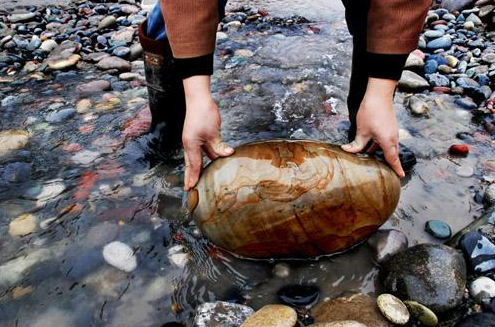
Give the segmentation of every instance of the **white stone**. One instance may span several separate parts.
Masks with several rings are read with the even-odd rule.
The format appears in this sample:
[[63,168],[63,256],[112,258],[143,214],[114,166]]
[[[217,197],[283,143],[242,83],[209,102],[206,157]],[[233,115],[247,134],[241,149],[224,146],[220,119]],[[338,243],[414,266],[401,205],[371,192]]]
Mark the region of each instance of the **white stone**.
[[255,312],[252,308],[238,304],[219,301],[217,302],[206,302],[197,307],[194,320],[194,327],[228,326],[239,326],[250,316]]
[[462,165],[457,168],[457,175],[461,177],[471,177],[474,173],[474,168],[468,165]]
[[217,40],[217,41],[222,40],[228,39],[228,35],[226,33],[222,32],[217,32],[216,36]]
[[43,41],[43,42],[40,47],[41,50],[45,52],[50,52],[56,48],[58,44],[57,43],[55,40],[54,40],[51,39]]
[[71,157],[72,161],[78,164],[86,165],[90,164],[100,156],[100,153],[88,150],[82,150]]
[[122,271],[129,272],[133,271],[137,266],[137,260],[132,249],[126,244],[118,241],[114,241],[104,246],[102,253],[104,258],[107,263]]
[[50,251],[44,249],[40,249],[32,252],[26,255],[21,255],[16,258],[11,260],[0,266],[0,285],[3,286],[9,287],[19,282],[23,277],[25,272],[31,267],[39,262],[44,261],[48,259],[50,255]]
[[394,296],[390,294],[380,294],[377,299],[377,304],[380,310],[385,317],[391,322],[395,324],[402,325],[406,324],[409,320],[410,317],[409,312],[405,304],[401,300]]
[[13,23],[25,21],[29,20],[35,17],[36,15],[36,13],[32,12],[29,12],[25,13],[14,13],[9,16],[8,15],[8,20]]
[[35,215],[29,214],[23,214],[10,222],[9,227],[9,234],[12,236],[23,236],[31,233],[35,231],[37,227],[37,219]]
[[27,198],[33,200],[45,201],[56,197],[65,191],[66,187],[64,183],[60,182],[55,182],[48,184],[41,187],[34,187],[28,190],[24,195]]
[[480,301],[484,299],[490,299],[495,297],[495,281],[487,277],[482,276],[473,281],[469,287],[469,291],[471,295],[475,300]]
[[186,266],[190,259],[190,255],[188,253],[182,252],[184,251],[184,247],[180,245],[176,245],[168,249],[168,257],[171,263],[175,266],[182,269]]
[[472,22],[476,25],[481,25],[482,23],[481,19],[476,15],[473,13],[472,13],[466,18],[466,22]]
[[422,58],[417,55],[413,53],[410,53],[408,57],[405,64],[405,68],[408,69],[419,69],[423,67],[424,66],[424,62]]

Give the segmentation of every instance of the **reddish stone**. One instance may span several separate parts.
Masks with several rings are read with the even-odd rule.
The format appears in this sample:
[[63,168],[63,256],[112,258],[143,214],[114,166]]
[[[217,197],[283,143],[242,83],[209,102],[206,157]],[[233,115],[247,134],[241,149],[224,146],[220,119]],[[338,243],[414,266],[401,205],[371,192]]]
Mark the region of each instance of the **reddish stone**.
[[438,87],[433,87],[432,90],[433,92],[440,93],[445,93],[447,94],[451,92],[451,88],[449,87],[444,87],[436,86]]
[[145,107],[133,118],[125,122],[122,133],[125,140],[139,136],[149,131],[151,124],[151,113],[149,107]]
[[61,217],[69,214],[76,215],[80,214],[82,211],[84,206],[82,204],[78,203],[74,203],[68,205],[62,209],[59,215],[59,219]]
[[69,152],[77,152],[81,150],[82,148],[79,144],[75,143],[71,143],[71,144],[66,145],[62,147],[63,150]]
[[87,124],[80,126],[78,129],[79,133],[84,134],[88,134],[93,132],[94,130],[94,125],[88,124]]
[[468,145],[464,144],[455,144],[451,146],[450,145],[449,152],[452,154],[465,156],[468,155],[469,151],[469,149]]
[[181,243],[185,241],[185,237],[183,233],[177,232],[173,234],[173,239],[177,242]]
[[99,178],[99,175],[95,172],[86,172],[82,174],[80,179],[78,183],[78,188],[74,194],[73,198],[77,201],[82,201],[87,199],[89,195],[91,190],[94,186],[94,185]]
[[447,22],[444,20],[437,20],[435,21],[430,24],[431,26],[442,25],[447,25]]
[[265,10],[261,9],[260,9],[259,8],[258,12],[261,16],[265,17],[266,16],[270,14]]
[[115,178],[121,174],[125,172],[125,168],[121,167],[119,163],[113,161],[109,161],[102,164],[98,167],[97,172],[101,179],[111,179]]

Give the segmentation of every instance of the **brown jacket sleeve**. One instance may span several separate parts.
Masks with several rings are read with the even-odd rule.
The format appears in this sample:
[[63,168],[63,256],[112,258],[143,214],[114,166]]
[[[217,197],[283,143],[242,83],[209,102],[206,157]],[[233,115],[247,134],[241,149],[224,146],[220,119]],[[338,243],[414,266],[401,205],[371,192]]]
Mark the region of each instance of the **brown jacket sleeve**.
[[368,16],[367,51],[371,53],[390,54],[406,54],[416,49],[419,36],[432,0],[371,0]]
[[164,17],[168,39],[175,58],[191,58],[204,56],[213,53],[215,49],[216,32],[219,19],[218,4],[218,0],[161,0],[161,9]]

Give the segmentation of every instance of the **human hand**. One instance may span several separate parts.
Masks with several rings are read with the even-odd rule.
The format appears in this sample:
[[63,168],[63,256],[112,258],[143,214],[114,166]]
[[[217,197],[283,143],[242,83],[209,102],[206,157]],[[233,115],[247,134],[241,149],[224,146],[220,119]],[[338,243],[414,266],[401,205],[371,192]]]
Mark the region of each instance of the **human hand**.
[[203,161],[203,150],[211,160],[221,157],[229,156],[234,153],[234,149],[229,146],[221,140],[220,134],[221,120],[219,110],[212,97],[210,91],[210,76],[194,76],[184,80],[184,88],[186,99],[186,114],[184,125],[182,138],[184,147],[185,167],[184,188],[187,192],[197,184],[202,167]]
[[405,175],[399,159],[398,144],[398,125],[397,120],[393,106],[393,96],[397,81],[374,78],[370,78],[368,84],[366,92],[357,115],[357,131],[355,140],[348,144],[342,146],[342,149],[348,152],[357,153],[363,150],[371,139],[376,145],[381,147],[387,162],[400,178],[403,178]]

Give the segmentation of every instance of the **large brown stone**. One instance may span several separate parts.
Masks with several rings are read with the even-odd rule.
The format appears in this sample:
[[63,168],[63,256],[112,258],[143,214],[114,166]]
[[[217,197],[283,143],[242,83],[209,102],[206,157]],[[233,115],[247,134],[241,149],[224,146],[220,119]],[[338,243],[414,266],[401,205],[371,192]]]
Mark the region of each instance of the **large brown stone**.
[[338,298],[320,303],[313,311],[313,315],[316,323],[327,323],[348,320],[356,321],[370,327],[392,327],[393,325],[385,319],[379,310],[375,300],[364,294],[355,294],[350,296]]
[[344,250],[365,239],[387,220],[394,210],[399,198],[400,190],[399,180],[393,171],[383,163],[374,159],[361,157],[344,152],[340,147],[322,142],[274,140],[247,144],[237,148],[233,156],[216,160],[206,168],[197,186],[190,194],[189,203],[192,216],[207,238],[217,245],[242,256],[262,258],[273,257],[312,257]]
[[243,327],[294,327],[297,322],[297,314],[295,310],[287,306],[283,305],[266,305],[251,316],[240,326]]

